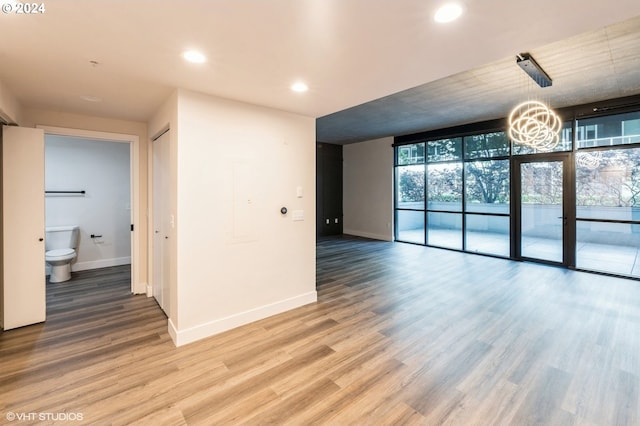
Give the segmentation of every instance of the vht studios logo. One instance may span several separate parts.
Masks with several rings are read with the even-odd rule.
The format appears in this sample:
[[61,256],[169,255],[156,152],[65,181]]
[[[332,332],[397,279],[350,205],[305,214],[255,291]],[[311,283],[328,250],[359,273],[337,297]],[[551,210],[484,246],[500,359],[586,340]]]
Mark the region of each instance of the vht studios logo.
[[26,413],[12,412],[8,412],[5,416],[8,421],[83,421],[83,413],[51,412],[32,412]]

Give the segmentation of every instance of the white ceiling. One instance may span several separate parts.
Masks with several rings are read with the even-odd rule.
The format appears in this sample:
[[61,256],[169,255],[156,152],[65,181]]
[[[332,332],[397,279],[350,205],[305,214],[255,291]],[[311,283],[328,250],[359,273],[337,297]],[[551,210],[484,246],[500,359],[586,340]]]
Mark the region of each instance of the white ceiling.
[[[320,117],[502,60],[588,31],[596,31],[640,14],[640,0],[581,1],[575,0],[465,0],[466,14],[452,25],[435,24],[431,17],[439,1],[430,0],[44,0],[45,13],[33,15],[0,14],[0,79],[26,108],[40,108],[140,121],[146,121],[175,87],[184,88],[315,117]],[[197,48],[209,57],[205,65],[186,64],[179,55],[187,48]],[[288,88],[297,78],[306,81],[311,89],[305,94],[292,93]],[[102,102],[88,102],[80,98],[87,95],[101,98]]]

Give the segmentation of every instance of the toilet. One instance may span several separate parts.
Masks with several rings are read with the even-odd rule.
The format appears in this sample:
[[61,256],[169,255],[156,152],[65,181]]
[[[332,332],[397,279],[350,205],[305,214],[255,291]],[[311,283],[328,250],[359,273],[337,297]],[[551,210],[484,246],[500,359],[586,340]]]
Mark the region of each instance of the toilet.
[[79,227],[75,225],[69,226],[45,227],[45,260],[51,267],[50,282],[55,283],[67,281],[71,279],[71,262],[76,258],[76,249],[78,242]]

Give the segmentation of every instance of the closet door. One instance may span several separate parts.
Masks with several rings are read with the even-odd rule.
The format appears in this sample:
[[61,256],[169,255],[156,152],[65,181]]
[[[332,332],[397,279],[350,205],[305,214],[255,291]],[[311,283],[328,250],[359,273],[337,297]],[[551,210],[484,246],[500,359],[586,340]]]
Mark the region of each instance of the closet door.
[[23,128],[4,125],[2,135],[2,199],[3,299],[3,328],[7,330],[44,321],[46,317],[46,295],[44,230],[45,226],[44,187],[44,133],[42,129]]
[[153,141],[152,149],[153,155],[153,253],[153,264],[152,285],[154,297],[167,316],[170,314],[169,263],[169,244],[168,240],[170,228],[169,193],[169,131]]

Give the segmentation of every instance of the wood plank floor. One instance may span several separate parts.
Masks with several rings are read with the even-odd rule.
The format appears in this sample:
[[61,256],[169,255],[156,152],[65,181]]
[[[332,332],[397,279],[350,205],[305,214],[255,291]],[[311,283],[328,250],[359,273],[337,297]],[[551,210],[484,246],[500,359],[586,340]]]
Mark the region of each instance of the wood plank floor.
[[[83,418],[67,424],[216,425],[220,424],[365,425],[430,424],[475,425],[640,425],[640,282],[417,246],[342,237],[319,240],[317,247],[317,282],[319,302],[176,349],[168,338],[166,318],[151,298],[129,295],[128,269],[114,268],[74,275],[74,281],[49,286],[47,323],[0,333],[0,423],[5,422],[7,413],[72,413]],[[39,423],[36,417],[29,422],[10,421],[6,424]]]

